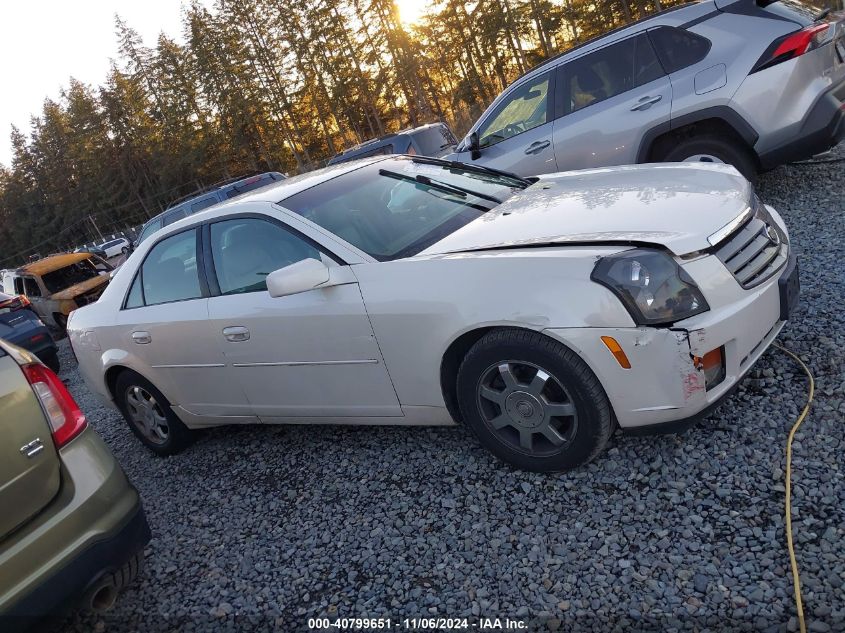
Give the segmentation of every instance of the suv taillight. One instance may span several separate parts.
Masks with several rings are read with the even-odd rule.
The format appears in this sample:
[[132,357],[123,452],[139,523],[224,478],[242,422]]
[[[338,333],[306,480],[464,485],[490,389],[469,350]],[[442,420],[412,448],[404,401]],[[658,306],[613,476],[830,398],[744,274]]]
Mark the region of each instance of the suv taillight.
[[829,23],[811,25],[775,40],[757,62],[751,72],[753,73],[800,56],[824,43],[829,34]]
[[87,424],[86,418],[71,395],[56,374],[46,367],[40,364],[30,364],[21,367],[27,379],[38,398],[48,418],[56,447],[60,448],[66,444],[84,430]]

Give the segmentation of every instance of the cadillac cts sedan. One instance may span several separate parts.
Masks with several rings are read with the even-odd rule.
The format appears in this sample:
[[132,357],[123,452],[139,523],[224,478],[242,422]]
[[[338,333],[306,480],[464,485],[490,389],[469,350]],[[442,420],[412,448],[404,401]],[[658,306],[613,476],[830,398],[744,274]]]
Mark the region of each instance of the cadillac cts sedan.
[[586,170],[526,179],[486,168],[422,157],[388,156],[337,165],[293,178],[177,222],[143,243],[120,269],[98,302],[74,312],[67,330],[87,386],[121,411],[135,435],[156,454],[174,454],[190,444],[192,429],[224,424],[298,424],[467,425],[491,453],[520,468],[554,472],[579,466],[597,456],[615,428],[642,431],[674,430],[708,411],[724,398],[776,337],[798,299],[798,273],[783,221],[732,167],[689,163]]

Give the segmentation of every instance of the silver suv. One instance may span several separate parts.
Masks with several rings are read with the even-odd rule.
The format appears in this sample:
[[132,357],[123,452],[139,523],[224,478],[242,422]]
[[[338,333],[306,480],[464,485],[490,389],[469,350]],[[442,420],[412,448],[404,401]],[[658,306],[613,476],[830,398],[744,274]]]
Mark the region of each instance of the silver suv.
[[805,0],[706,0],[668,10],[566,51],[519,78],[490,105],[449,159],[481,164],[526,175],[621,164],[667,161],[730,162],[751,181],[759,172],[827,150],[845,137],[845,14],[832,12]]

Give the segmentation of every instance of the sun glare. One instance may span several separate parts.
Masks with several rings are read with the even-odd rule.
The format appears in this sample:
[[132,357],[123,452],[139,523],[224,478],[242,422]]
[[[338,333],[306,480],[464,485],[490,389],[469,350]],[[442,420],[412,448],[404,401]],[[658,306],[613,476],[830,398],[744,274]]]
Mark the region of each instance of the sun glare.
[[394,0],[396,6],[399,12],[400,21],[407,26],[412,26],[418,22],[425,10],[427,0]]

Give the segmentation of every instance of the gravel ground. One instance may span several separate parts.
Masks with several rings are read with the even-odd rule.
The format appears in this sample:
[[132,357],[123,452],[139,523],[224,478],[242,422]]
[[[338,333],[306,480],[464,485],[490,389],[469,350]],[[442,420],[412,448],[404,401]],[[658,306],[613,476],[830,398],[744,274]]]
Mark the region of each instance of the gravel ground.
[[[796,631],[797,627],[783,522],[784,445],[788,430],[805,402],[807,384],[791,359],[771,349],[722,409],[684,436],[639,438],[615,435],[606,454],[584,469],[556,477],[517,472],[492,460],[462,428],[252,427],[207,431],[186,454],[156,459],[137,442],[117,413],[101,407],[85,389],[62,342],[63,375],[95,428],[106,440],[141,493],[152,528],[145,575],[124,593],[108,615],[75,614],[60,629],[80,631],[164,631],[307,630],[307,617],[445,617],[501,617],[519,618],[532,630],[712,630]],[[784,214],[799,252],[803,286],[802,305],[779,341],[802,356],[816,376],[817,400],[794,445],[794,520],[806,615],[811,632],[845,630],[845,365],[843,193],[845,189],[845,164],[779,168],[761,179],[760,196]]]

